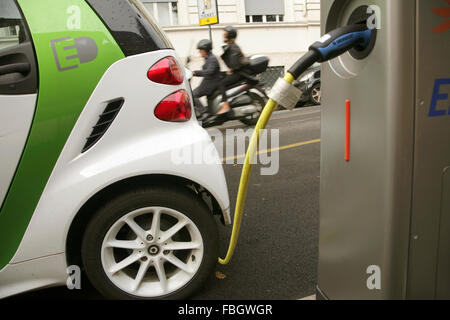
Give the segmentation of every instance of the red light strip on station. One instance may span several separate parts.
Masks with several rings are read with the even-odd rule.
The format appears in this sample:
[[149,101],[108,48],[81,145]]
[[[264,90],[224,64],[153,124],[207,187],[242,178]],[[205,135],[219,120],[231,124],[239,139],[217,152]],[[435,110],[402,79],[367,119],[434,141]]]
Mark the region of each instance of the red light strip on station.
[[350,108],[351,104],[350,100],[346,100],[345,111],[345,161],[349,162],[350,160]]

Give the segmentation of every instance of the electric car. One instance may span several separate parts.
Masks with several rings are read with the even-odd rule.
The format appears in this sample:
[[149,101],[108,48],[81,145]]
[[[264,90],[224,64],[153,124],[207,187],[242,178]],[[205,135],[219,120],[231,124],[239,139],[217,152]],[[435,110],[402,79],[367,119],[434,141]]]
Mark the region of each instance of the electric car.
[[[186,298],[199,288],[213,271],[218,257],[218,236],[215,215],[219,215],[223,224],[230,224],[229,198],[223,169],[213,143],[204,129],[200,127],[192,114],[192,97],[182,64],[170,42],[138,0],[1,0],[0,6],[0,298],[40,288],[67,285],[77,288],[79,279],[86,276],[99,292],[109,298],[134,299]],[[194,161],[206,149],[210,161]]]
[[321,101],[321,68],[319,64],[315,64],[300,76],[299,80],[295,81],[294,84],[297,87],[302,91],[302,95],[299,101],[298,105],[300,106],[304,105],[308,103],[312,103],[314,105],[320,105]]

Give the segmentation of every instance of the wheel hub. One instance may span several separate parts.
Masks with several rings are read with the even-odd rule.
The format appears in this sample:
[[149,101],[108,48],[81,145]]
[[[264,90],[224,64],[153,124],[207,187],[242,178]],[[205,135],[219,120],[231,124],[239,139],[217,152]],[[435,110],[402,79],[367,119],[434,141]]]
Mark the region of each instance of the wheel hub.
[[160,248],[158,246],[154,245],[152,246],[150,246],[148,250],[148,253],[153,256],[157,255],[160,251]]

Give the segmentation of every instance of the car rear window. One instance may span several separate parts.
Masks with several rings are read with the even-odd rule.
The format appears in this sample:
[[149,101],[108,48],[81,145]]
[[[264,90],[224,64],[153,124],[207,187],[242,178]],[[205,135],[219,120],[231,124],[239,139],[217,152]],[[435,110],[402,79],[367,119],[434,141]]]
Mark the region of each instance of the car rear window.
[[156,23],[151,15],[142,4],[139,0],[86,0],[87,2],[103,21],[122,50],[125,55],[128,56],[164,49],[173,49],[173,45],[169,40],[162,29]]

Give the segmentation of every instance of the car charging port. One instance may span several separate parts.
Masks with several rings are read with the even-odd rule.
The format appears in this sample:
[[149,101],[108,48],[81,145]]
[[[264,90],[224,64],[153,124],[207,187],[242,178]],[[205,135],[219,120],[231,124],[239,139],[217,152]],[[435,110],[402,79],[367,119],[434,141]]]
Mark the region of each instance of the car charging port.
[[[369,12],[371,11],[368,6],[364,5],[359,7],[355,9],[349,18],[347,25],[352,25],[359,24],[366,25],[370,28],[373,28],[369,45],[363,48],[357,46],[353,48],[349,51],[350,55],[356,59],[361,60],[367,57],[372,51],[375,46],[377,34],[376,23],[378,22],[376,21],[377,17],[372,15],[374,14]],[[374,24],[373,26],[369,26],[368,24],[369,18],[372,24]]]

